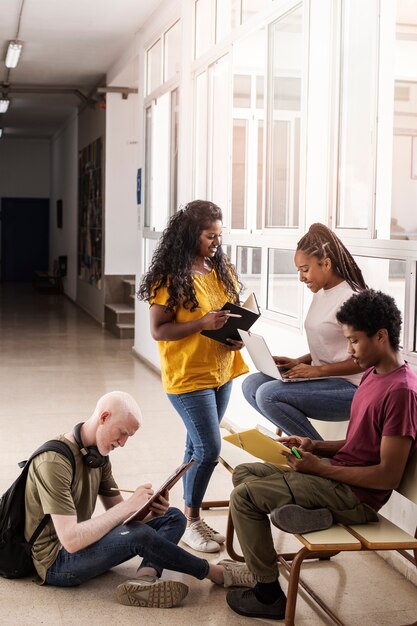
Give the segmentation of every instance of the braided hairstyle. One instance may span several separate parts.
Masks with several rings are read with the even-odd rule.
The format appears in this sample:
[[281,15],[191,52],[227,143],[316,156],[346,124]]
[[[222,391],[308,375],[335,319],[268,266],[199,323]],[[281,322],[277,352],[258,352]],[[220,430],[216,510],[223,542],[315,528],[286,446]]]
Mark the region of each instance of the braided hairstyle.
[[[157,248],[153,255],[149,269],[143,277],[136,296],[141,300],[152,301],[161,287],[167,287],[169,297],[165,311],[172,311],[176,306],[181,305],[193,312],[199,307],[193,282],[192,264],[199,252],[200,246],[199,239],[202,231],[208,229],[212,223],[218,220],[222,221],[222,210],[212,202],[201,200],[194,200],[178,211],[171,217],[162,235]],[[224,288],[225,296],[231,302],[238,303],[243,286],[239,280],[235,269],[219,245],[214,256],[210,260]]]
[[307,256],[314,256],[320,261],[329,258],[332,264],[332,268],[335,273],[346,281],[354,291],[361,291],[367,288],[361,271],[350,253],[333,231],[326,226],[320,223],[314,223],[310,227],[307,233],[301,238],[297,244],[297,251],[301,251]]

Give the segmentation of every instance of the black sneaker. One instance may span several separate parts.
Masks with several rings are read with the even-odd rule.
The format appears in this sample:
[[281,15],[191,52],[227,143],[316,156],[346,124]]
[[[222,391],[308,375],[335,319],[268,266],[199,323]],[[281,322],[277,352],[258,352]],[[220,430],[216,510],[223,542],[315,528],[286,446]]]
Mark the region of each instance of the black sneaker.
[[270,604],[261,603],[256,597],[254,591],[251,587],[250,589],[234,589],[228,592],[226,597],[228,605],[232,610],[241,615],[254,618],[263,618],[281,620],[285,619],[286,597],[283,591],[274,603]]
[[304,534],[329,528],[333,523],[333,518],[331,513],[327,508],[313,509],[308,509],[295,504],[288,504],[273,510],[270,515],[271,522],[280,529],[288,533]]

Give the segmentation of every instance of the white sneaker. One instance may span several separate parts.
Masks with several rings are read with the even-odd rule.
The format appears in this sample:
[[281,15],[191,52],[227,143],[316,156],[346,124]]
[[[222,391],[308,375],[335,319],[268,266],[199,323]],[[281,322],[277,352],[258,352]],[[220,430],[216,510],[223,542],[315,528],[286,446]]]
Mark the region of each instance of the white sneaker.
[[205,528],[208,532],[210,536],[210,538],[219,544],[225,543],[226,537],[209,526],[204,519],[200,519],[200,521]]
[[219,552],[219,544],[211,538],[210,534],[202,520],[198,520],[187,527],[181,539],[185,544],[197,551],[204,552]]

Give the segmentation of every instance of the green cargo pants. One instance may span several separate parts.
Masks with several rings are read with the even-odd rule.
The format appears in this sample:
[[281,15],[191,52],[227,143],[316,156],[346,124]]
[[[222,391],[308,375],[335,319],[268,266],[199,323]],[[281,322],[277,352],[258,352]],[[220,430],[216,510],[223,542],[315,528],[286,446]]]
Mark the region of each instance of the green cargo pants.
[[275,582],[279,573],[268,514],[275,508],[288,504],[297,504],[306,508],[329,508],[335,522],[351,524],[378,521],[378,517],[372,508],[360,502],[348,485],[330,480],[326,478],[296,472],[286,467],[278,467],[269,463],[250,463],[237,466],[233,474],[233,483],[235,487],[230,496],[230,511],[236,532],[247,566],[259,582]]

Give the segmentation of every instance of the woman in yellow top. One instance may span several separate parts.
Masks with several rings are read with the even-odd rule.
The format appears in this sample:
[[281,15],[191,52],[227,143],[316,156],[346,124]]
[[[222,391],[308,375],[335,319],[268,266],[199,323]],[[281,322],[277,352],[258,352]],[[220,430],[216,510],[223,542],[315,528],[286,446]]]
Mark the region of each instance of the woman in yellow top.
[[158,343],[161,363],[163,387],[169,399],[184,422],[187,432],[184,461],[194,458],[195,462],[184,476],[185,513],[188,523],[182,541],[194,549],[204,552],[216,552],[224,541],[224,536],[210,528],[200,516],[200,507],[211,476],[217,463],[221,445],[219,424],[225,413],[231,392],[232,379],[249,371],[240,353],[242,342],[230,340],[229,346],[201,335],[201,331],[221,328],[228,322],[228,312],[219,310],[227,301],[238,303],[242,286],[233,267],[221,247],[222,213],[219,207],[209,201],[195,200],[179,211],[170,219],[152,259],[151,265],[141,282],[138,297],[149,302],[151,334]]

